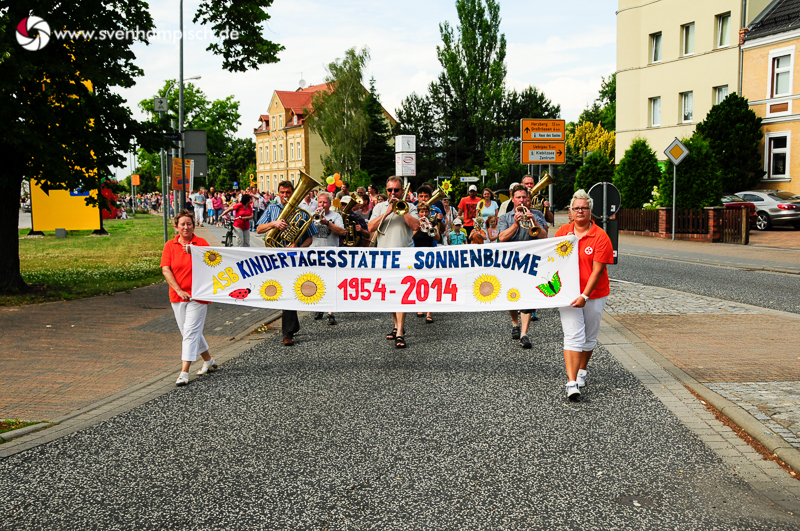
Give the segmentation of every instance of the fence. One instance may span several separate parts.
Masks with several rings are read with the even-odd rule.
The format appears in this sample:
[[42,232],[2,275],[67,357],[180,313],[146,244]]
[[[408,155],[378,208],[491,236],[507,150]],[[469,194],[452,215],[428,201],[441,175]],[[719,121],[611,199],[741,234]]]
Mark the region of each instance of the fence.
[[659,211],[655,209],[650,210],[638,209],[620,209],[617,214],[616,218],[618,222],[619,230],[623,230],[643,232],[659,232]]
[[704,234],[708,233],[708,214],[706,210],[696,211],[698,210],[676,210],[675,215],[675,234]]
[[727,243],[742,244],[747,245],[749,242],[749,212],[747,208],[740,208],[727,210],[723,211],[722,230],[722,242]]

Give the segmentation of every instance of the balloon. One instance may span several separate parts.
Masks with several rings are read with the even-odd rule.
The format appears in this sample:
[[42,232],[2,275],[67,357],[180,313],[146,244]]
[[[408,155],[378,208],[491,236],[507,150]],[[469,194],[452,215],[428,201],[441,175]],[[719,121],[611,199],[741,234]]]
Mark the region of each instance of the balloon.
[[333,176],[336,181],[340,181],[341,179],[341,177],[339,173],[335,173]]
[[338,187],[342,187],[343,185],[343,181],[339,180],[338,179],[335,183],[336,186]]
[[333,176],[328,176],[326,180],[327,184],[334,184],[335,180]]
[[335,192],[336,188],[335,184],[329,184],[327,187],[327,191],[332,193]]

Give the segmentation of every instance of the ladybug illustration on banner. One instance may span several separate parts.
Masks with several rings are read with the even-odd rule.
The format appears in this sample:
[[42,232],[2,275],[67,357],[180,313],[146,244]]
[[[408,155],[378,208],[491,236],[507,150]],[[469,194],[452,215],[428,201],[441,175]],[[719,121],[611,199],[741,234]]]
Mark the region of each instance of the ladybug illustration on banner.
[[238,289],[231,292],[229,296],[235,299],[242,300],[248,297],[252,290],[249,288],[241,288],[243,289]]

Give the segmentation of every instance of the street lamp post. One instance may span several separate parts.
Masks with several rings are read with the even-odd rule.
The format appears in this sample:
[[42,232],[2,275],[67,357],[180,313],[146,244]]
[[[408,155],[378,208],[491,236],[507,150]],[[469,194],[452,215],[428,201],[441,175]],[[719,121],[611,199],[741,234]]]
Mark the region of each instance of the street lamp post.
[[454,178],[457,174],[457,143],[458,137],[456,136],[450,136],[449,139],[455,142],[455,154],[454,173]]

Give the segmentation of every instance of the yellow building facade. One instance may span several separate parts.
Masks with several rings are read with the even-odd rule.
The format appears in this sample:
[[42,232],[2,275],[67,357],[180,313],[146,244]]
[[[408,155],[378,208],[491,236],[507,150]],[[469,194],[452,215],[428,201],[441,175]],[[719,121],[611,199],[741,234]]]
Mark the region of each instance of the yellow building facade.
[[[800,21],[786,24],[786,12],[765,12],[754,21],[745,36],[743,46],[743,96],[748,99],[750,107],[762,120],[763,139],[761,145],[765,173],[760,188],[784,190],[800,195],[800,156],[793,156],[793,145],[800,145],[800,77],[796,75],[796,54],[800,49]],[[800,15],[800,2],[795,2],[794,11]]]
[[620,161],[634,139],[638,137],[646,139],[661,161],[667,159],[663,152],[673,139],[691,136],[697,123],[703,120],[712,106],[731,93],[740,93],[740,63],[739,32],[769,4],[769,0],[654,0],[619,0],[617,15],[617,53],[616,164]]

